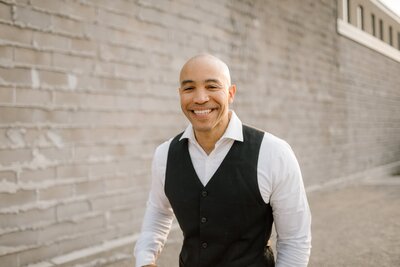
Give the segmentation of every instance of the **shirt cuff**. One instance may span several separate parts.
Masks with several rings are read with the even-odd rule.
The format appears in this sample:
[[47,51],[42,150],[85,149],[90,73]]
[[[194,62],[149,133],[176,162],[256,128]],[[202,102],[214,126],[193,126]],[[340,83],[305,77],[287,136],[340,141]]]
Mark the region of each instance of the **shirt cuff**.
[[137,253],[136,258],[136,267],[140,267],[151,264],[155,264],[155,257],[153,253],[151,252],[142,251],[142,252]]

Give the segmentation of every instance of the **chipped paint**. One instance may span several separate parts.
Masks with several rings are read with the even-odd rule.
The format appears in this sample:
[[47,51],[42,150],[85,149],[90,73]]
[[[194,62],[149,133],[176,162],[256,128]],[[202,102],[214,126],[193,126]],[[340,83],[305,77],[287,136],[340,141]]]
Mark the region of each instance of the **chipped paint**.
[[47,137],[51,142],[54,145],[58,148],[60,148],[64,147],[64,144],[61,136],[52,131],[47,131],[46,136],[47,134]]
[[26,143],[25,142],[25,137],[26,129],[20,128],[11,128],[6,131],[6,134],[7,138],[11,141],[13,147],[15,148],[20,147],[24,147]]
[[77,78],[76,76],[72,74],[68,74],[68,85],[69,89],[74,90],[76,89],[77,83]]
[[31,70],[32,88],[36,88],[40,87],[40,80],[38,72],[34,69]]

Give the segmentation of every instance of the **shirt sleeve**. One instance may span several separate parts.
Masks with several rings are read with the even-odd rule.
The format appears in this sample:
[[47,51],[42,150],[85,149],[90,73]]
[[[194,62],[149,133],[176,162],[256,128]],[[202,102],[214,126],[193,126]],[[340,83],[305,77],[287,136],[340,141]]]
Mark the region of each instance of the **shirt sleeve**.
[[260,191],[265,202],[270,204],[272,208],[275,226],[277,233],[277,252],[276,267],[297,266],[307,266],[309,260],[311,248],[311,215],[305,191],[300,168],[297,160],[291,148],[286,142],[266,133],[261,146],[259,161],[259,181]]
[[165,194],[164,189],[166,164],[169,146],[170,141],[158,146],[154,155],[152,166],[152,183],[150,192],[140,234],[135,247],[134,254],[136,258],[136,267],[139,267],[150,264],[155,264],[158,256],[163,248],[170,230],[173,218],[173,212],[169,202]]

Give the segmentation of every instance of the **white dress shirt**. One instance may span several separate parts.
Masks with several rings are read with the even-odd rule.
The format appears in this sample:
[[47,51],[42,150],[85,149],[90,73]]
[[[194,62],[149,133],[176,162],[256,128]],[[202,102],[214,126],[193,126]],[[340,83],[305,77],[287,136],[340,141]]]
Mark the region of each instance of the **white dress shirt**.
[[[277,236],[277,250],[276,267],[293,266],[307,266],[311,248],[311,215],[298,162],[290,146],[285,141],[265,132],[261,145],[258,160],[257,180],[262,197],[265,203],[270,203],[273,211],[273,215]],[[141,232],[135,247],[136,266],[140,267],[149,264],[154,264],[166,241],[173,219],[173,211],[164,191],[165,176],[168,152],[171,139],[162,144],[156,149],[152,166],[152,184]],[[181,138],[187,138],[190,157],[197,175],[204,186],[206,185],[220,165],[235,141],[243,142],[242,123],[233,111],[231,111],[231,118],[225,133],[217,142],[213,151],[208,156],[197,142],[191,124],[187,127]]]

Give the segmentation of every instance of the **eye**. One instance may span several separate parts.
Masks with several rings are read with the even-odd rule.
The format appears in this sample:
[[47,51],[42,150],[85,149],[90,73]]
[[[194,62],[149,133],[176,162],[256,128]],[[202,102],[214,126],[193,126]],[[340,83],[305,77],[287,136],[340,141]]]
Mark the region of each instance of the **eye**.
[[195,88],[193,87],[185,87],[184,86],[183,91],[187,91],[192,90]]
[[217,89],[220,88],[216,85],[208,85],[207,88],[210,89]]

